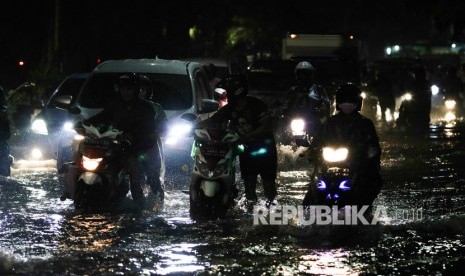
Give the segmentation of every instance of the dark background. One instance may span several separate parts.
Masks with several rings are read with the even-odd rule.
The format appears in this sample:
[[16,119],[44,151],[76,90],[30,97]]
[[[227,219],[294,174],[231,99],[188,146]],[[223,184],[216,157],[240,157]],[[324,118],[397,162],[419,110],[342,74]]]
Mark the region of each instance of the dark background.
[[[192,56],[219,56],[268,54],[279,58],[282,37],[287,33],[334,33],[354,34],[363,41],[365,58],[375,58],[383,54],[383,47],[388,44],[418,41],[441,44],[464,41],[465,3],[459,0],[435,1],[410,0],[374,1],[370,0],[324,1],[234,1],[230,0],[214,1],[116,1],[10,0],[1,4],[0,28],[0,82],[3,86],[12,87],[29,78],[46,78],[78,71],[89,71],[100,61],[119,58],[176,58]],[[17,65],[20,60],[24,61],[24,66]],[[190,36],[190,27],[194,30]]]

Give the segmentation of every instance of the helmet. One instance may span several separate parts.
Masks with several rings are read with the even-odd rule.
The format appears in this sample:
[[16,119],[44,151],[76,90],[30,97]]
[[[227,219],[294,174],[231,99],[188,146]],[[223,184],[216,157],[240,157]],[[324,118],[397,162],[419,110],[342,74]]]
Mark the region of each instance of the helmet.
[[140,87],[141,87],[141,92],[142,90],[145,92],[145,96],[144,99],[149,100],[151,100],[153,95],[153,87],[151,79],[145,75],[138,75]]
[[226,90],[227,94],[228,101],[230,101],[241,97],[245,97],[247,95],[248,91],[248,86],[246,78],[243,74],[232,74],[227,77],[223,79],[218,83],[216,87],[219,88]]
[[295,70],[295,75],[297,80],[300,84],[305,86],[310,85],[312,84],[313,80],[313,74],[315,70],[315,69],[311,63],[307,61],[301,61],[296,65]]
[[[139,88],[140,86],[140,80],[136,73],[126,73],[121,75],[120,75],[117,80],[115,85],[118,92],[121,87],[131,88]],[[139,91],[138,89],[136,90]]]
[[356,85],[352,83],[347,83],[338,87],[336,91],[336,109],[340,111],[339,104],[346,103],[352,103],[356,105],[357,105],[356,110],[360,112],[362,104],[363,99],[361,95],[361,91],[359,87]]
[[298,63],[295,68],[295,74],[297,74],[297,71],[300,70],[304,70],[315,71],[315,69],[311,63],[307,61],[302,61]]

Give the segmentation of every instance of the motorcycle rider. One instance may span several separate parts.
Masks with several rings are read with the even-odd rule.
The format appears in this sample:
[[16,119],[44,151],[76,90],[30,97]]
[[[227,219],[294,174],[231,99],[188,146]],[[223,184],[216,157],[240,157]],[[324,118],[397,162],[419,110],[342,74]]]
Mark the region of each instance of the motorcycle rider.
[[315,68],[309,61],[300,61],[295,68],[295,76],[297,81],[297,85],[293,86],[289,89],[290,98],[290,102],[288,106],[288,113],[306,109],[310,111],[316,112],[322,123],[330,116],[330,100],[323,86],[314,83]]
[[[11,158],[9,154],[10,153],[9,146],[7,142],[11,135],[9,122],[6,107],[2,104],[0,107],[0,175],[5,176],[10,176],[11,169],[10,168],[12,162]],[[0,90],[2,90],[1,86]],[[2,92],[4,91],[0,91],[0,93]]]
[[220,125],[229,122],[229,126],[237,132],[240,136],[238,143],[244,145],[244,151],[239,156],[241,177],[244,181],[246,199],[249,207],[257,202],[256,185],[259,174],[263,184],[264,194],[267,200],[267,206],[271,205],[277,194],[277,190],[275,181],[277,173],[277,153],[273,130],[273,119],[268,113],[268,107],[260,100],[253,97],[247,96],[248,90],[248,84],[244,75],[240,74],[232,74],[221,81],[217,86],[227,91],[228,104],[221,108],[211,117],[199,123],[199,126],[215,123]]
[[[339,86],[336,92],[336,108],[338,112],[327,120],[321,127],[314,139],[307,153],[310,158],[315,158],[315,155],[320,153],[323,147],[329,145],[347,145],[350,150],[350,170],[355,173],[355,176],[364,187],[358,187],[366,191],[358,201],[363,205],[371,205],[373,201],[380,191],[382,183],[380,171],[380,163],[381,149],[376,131],[373,122],[359,113],[362,103],[361,90],[357,85],[350,83]],[[309,199],[311,195],[308,191],[304,200],[304,206]]]
[[164,177],[163,173],[164,169],[163,152],[161,137],[167,130],[167,118],[162,106],[158,103],[153,101],[153,84],[149,77],[143,75],[139,75],[140,83],[140,89],[139,98],[150,102],[153,106],[155,113],[156,135],[155,140],[155,144],[151,151],[147,152],[141,160],[141,166],[147,178],[147,182],[151,188],[154,194],[158,195],[163,201],[164,197],[164,185],[163,181]]
[[138,95],[140,91],[140,81],[138,76],[134,72],[120,75],[115,84],[115,88],[118,93],[116,99],[112,102],[99,113],[92,117],[81,122],[86,125],[93,125],[98,128],[107,127],[123,131],[123,137],[131,143],[124,162],[125,168],[129,176],[131,194],[133,199],[140,208],[144,208],[145,202],[142,186],[144,175],[139,165],[138,160],[146,154],[150,153],[155,145],[155,112],[152,104],[147,101],[140,99]]
[[393,113],[395,109],[395,97],[393,91],[393,87],[392,83],[386,75],[378,70],[376,70],[375,75],[373,82],[369,84],[370,87],[373,91],[375,96],[377,96],[381,110],[381,113],[383,122],[386,122],[386,109],[390,109],[391,113]]
[[288,106],[284,111],[285,119],[285,126],[289,126],[294,117],[299,117],[305,120],[306,124],[306,130],[309,140],[315,135],[321,125],[330,115],[330,101],[324,88],[320,85],[314,83],[314,77],[315,69],[311,63],[307,61],[300,61],[295,68],[295,76],[297,81],[297,85],[291,87],[288,92],[290,98]]
[[412,99],[408,106],[402,104],[399,110],[399,116],[396,122],[398,126],[402,127],[414,135],[421,136],[425,135],[429,127],[431,107],[431,84],[428,79],[426,69],[422,66],[416,64],[409,73],[410,77],[410,81],[406,86],[412,93]]

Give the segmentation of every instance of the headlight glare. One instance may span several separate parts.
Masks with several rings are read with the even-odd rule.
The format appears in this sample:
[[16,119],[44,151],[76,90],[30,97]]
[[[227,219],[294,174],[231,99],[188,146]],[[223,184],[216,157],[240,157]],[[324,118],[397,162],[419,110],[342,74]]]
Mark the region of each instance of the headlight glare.
[[94,171],[99,165],[103,158],[100,158],[92,159],[85,156],[83,156],[83,161],[82,159],[83,164],[83,168],[90,171]]
[[346,159],[348,155],[348,149],[346,148],[338,148],[336,149],[328,147],[324,147],[326,148],[323,148],[323,157],[325,161],[330,162],[340,162],[346,160]]
[[31,130],[36,133],[46,135],[48,135],[48,132],[45,120],[41,119],[35,119],[32,124],[31,126]]

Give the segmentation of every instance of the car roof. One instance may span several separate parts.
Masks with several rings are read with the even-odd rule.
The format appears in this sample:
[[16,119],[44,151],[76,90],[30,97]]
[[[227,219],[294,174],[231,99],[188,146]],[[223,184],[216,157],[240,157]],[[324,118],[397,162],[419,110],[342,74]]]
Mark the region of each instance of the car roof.
[[89,71],[84,73],[73,73],[67,76],[67,78],[78,79],[85,79],[89,77],[90,75]]
[[147,73],[156,73],[177,74],[186,75],[189,68],[201,67],[199,63],[195,63],[188,61],[173,60],[157,59],[125,59],[123,60],[109,60],[104,62],[99,65],[94,69],[94,73],[105,73],[124,72]]
[[229,67],[229,62],[228,60],[224,58],[214,57],[190,57],[186,58],[182,58],[181,60],[196,62],[200,63],[201,65],[205,65],[212,64],[218,67]]

